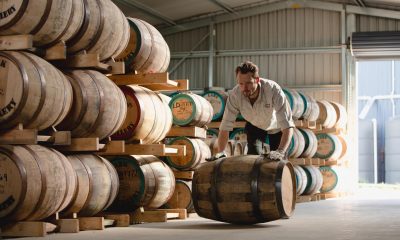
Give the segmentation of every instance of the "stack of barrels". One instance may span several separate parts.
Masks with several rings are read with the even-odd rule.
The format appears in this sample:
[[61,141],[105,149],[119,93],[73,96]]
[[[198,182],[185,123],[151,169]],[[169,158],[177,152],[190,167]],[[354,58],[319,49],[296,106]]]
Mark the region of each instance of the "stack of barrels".
[[[120,89],[102,73],[95,70],[81,69],[77,70],[59,69],[40,57],[25,51],[0,51],[0,131],[6,132],[22,124],[25,129],[35,129],[39,131],[60,130],[71,132],[72,137],[91,137],[107,141],[110,137],[130,141],[141,140],[145,143],[153,143],[161,141],[172,126],[172,113],[169,107],[167,97],[138,86],[127,86]],[[76,213],[80,216],[92,216],[108,208],[117,209],[116,199],[121,203],[130,202],[129,209],[145,206],[156,208],[167,202],[175,189],[175,180],[170,168],[160,160],[153,156],[128,156],[120,159],[112,157],[108,160],[95,154],[88,153],[80,154],[62,153],[54,149],[40,145],[0,145],[0,201],[3,205],[0,210],[0,224],[26,220],[35,221],[44,219],[56,213],[66,216]],[[96,53],[103,62],[113,59],[124,61],[129,72],[164,72],[168,67],[170,59],[169,48],[162,36],[153,26],[139,19],[126,18],[120,9],[110,0],[89,1],[81,0],[68,0],[12,1],[1,3],[0,11],[9,13],[0,19],[0,36],[32,34],[35,47],[46,49],[64,41],[68,55],[87,53]],[[126,186],[138,187],[125,192]]]

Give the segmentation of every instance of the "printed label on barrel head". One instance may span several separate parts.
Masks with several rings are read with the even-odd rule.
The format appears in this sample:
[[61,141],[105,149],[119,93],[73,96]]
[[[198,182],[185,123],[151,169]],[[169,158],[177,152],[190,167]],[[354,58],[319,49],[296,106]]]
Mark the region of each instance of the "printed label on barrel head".
[[123,91],[126,99],[127,101],[127,114],[124,122],[120,128],[112,137],[115,139],[126,140],[132,137],[133,136],[138,124],[140,116],[138,113],[140,112],[140,107],[135,99],[136,98],[134,95],[133,91]]
[[332,168],[328,167],[320,167],[320,170],[323,177],[323,184],[320,190],[322,193],[332,191],[336,186],[338,182],[338,177],[336,173]]
[[141,177],[140,169],[138,166],[137,168],[132,164],[130,164],[128,159],[119,159],[116,161],[112,161],[112,163],[116,169],[118,174],[120,183],[119,192],[117,197],[117,201],[123,201],[125,202],[130,201],[139,202],[141,197],[142,197],[143,191],[141,188],[144,184]]
[[316,157],[320,158],[327,159],[331,157],[335,150],[335,145],[333,140],[329,135],[325,134],[317,134],[318,143],[317,145],[318,147],[317,148]]
[[208,93],[203,96],[207,101],[209,101],[212,106],[214,114],[213,116],[213,120],[214,118],[218,118],[224,110],[223,107],[224,106],[222,101],[221,100],[221,99],[217,94],[213,93]]
[[21,98],[22,98],[23,80],[20,72],[17,66],[11,61],[3,56],[0,56],[0,122],[7,120],[14,112],[17,108]]
[[19,171],[17,167],[13,161],[7,156],[1,153],[0,154],[0,218],[7,216],[11,211],[15,209],[16,205],[17,204],[21,194],[22,182],[21,176]]
[[24,0],[2,0],[0,6],[0,27],[3,26],[11,21],[16,15],[18,11],[21,7]]
[[172,109],[172,113],[175,119],[176,119],[179,121],[184,121],[190,119],[193,113],[193,105],[191,101],[189,99],[185,98],[178,98],[173,102]]
[[177,145],[185,145],[186,147],[186,156],[174,156],[169,157],[170,161],[176,166],[184,166],[188,164],[192,160],[194,153],[195,149],[194,151],[193,146],[189,140],[181,139],[171,142],[173,143],[170,144]]

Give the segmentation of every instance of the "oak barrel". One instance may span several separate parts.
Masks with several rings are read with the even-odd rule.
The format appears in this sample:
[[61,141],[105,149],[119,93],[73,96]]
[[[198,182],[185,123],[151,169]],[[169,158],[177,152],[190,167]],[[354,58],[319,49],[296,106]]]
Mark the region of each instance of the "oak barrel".
[[[209,146],[211,153],[212,157],[213,156],[218,153],[218,138],[216,137],[212,138],[207,138],[203,141]],[[233,156],[234,150],[233,142],[232,141],[228,141],[224,151],[225,151],[225,153],[229,158],[229,156]]]
[[318,140],[315,134],[312,130],[308,129],[298,129],[301,133],[303,137],[304,143],[304,150],[301,154],[300,157],[308,158],[312,158],[315,154],[317,150],[318,144]]
[[34,128],[41,130],[54,126],[64,119],[71,107],[72,103],[72,90],[71,85],[63,74],[49,63],[42,59],[32,54],[24,52],[4,51],[0,53],[0,129],[8,129],[13,127],[20,123],[24,124],[24,128]]
[[175,188],[174,192],[169,200],[165,203],[163,207],[169,209],[187,209],[187,212],[194,212],[194,208],[191,193],[192,185],[191,181],[177,180],[176,180],[175,184]]
[[317,151],[314,156],[315,157],[319,158],[326,159],[338,160],[342,154],[342,151],[343,147],[338,136],[328,133],[319,133],[317,134],[316,135],[318,140],[318,144]]
[[141,206],[149,208],[158,208],[167,202],[171,197],[175,188],[175,178],[171,169],[163,162],[155,156],[147,155],[139,156],[135,155],[129,156],[117,156],[108,158],[116,169],[120,180],[120,189],[115,201],[111,206],[110,209],[120,211],[131,211],[136,209]]
[[307,176],[305,171],[301,166],[297,165],[293,165],[296,177],[296,192],[298,196],[303,194],[303,193],[306,188],[308,182],[307,180]]
[[180,126],[185,126],[190,125],[195,126],[202,127],[206,125],[211,122],[213,115],[213,109],[210,103],[204,98],[198,95],[191,93],[182,93],[174,96],[170,101],[169,105],[172,111],[173,117],[173,123]]
[[202,163],[206,161],[204,160],[211,157],[211,152],[209,147],[203,140],[185,137],[176,137],[170,141],[170,145],[186,145],[186,156],[167,156],[167,161],[170,166],[176,169],[181,170],[193,170]]
[[54,44],[61,40],[66,41],[77,34],[78,30],[80,29],[84,19],[84,7],[83,0],[71,0],[67,1],[63,0],[37,0],[33,1],[23,0],[7,0],[1,2],[0,9],[2,16],[0,19],[0,35],[33,34],[34,46],[49,46]]
[[121,56],[128,44],[129,38],[130,37],[129,26],[125,17],[121,10],[110,0],[84,0],[85,10],[84,20],[78,33],[71,39],[67,43],[67,51],[70,53],[76,53],[84,50],[90,53],[98,53],[101,61],[114,57],[113,58]]
[[102,73],[92,70],[75,70],[66,73],[72,85],[74,97],[72,109],[61,124],[56,127],[61,130],[70,130],[73,137],[97,137],[101,140],[112,135],[122,124],[126,116],[127,108],[126,100],[121,90]]
[[241,224],[250,224],[259,223],[276,220],[284,217],[288,217],[292,215],[295,207],[296,197],[296,190],[295,175],[292,164],[287,161],[272,161],[265,156],[248,155],[224,158],[211,162],[205,163],[195,170],[192,185],[192,194],[194,206],[197,214],[202,217],[225,222]]
[[304,106],[303,119],[310,121],[315,121],[318,119],[319,113],[319,107],[316,100],[312,97],[306,94],[300,93],[299,94],[303,101]]
[[342,105],[336,102],[331,101],[330,103],[334,108],[336,113],[336,117],[335,126],[338,128],[342,129],[346,128],[347,122],[348,117],[347,114],[346,108]]
[[301,166],[305,172],[307,176],[307,184],[303,194],[308,195],[312,195],[318,192],[322,186],[323,182],[323,178],[319,168],[318,168],[314,166],[310,165],[308,166]]
[[113,202],[117,194],[117,190],[119,189],[119,180],[116,172],[111,165],[112,164],[107,163],[107,160],[99,156],[92,154],[77,154],[67,156],[77,175],[78,183],[78,187],[70,204],[64,209],[63,214],[68,215],[74,213],[78,213],[79,216],[93,216],[107,207]]
[[213,116],[212,121],[215,121],[221,119],[224,113],[225,109],[225,107],[228,95],[227,93],[219,91],[208,90],[201,95],[208,101],[209,101],[213,109]]
[[4,145],[0,147],[0,189],[3,189],[0,193],[0,222],[4,222],[8,223],[13,221],[30,220],[40,220],[46,218],[59,211],[71,200],[70,194],[75,191],[76,184],[73,171],[68,161],[57,152],[42,146],[36,145],[30,145],[12,146]]
[[168,45],[158,30],[150,24],[140,19],[128,17],[128,20],[130,28],[130,37],[128,45],[126,49],[127,54],[121,58],[117,58],[117,60],[123,59],[125,62],[126,70],[129,72],[137,71],[146,73],[151,72],[165,72],[168,68],[170,61],[170,51]]
[[166,101],[168,101],[156,93],[144,87],[133,85],[129,85],[120,87],[125,96],[127,103],[127,115],[124,122],[115,134],[111,137],[116,140],[124,140],[127,142],[131,142],[137,140],[142,140],[143,143],[155,143],[160,141],[165,138],[166,135],[172,127],[172,113]]
[[338,183],[338,176],[336,172],[332,167],[327,166],[323,166],[319,168],[323,178],[323,183],[321,187],[320,192],[323,193],[329,192],[335,189]]
[[295,128],[293,130],[293,136],[291,142],[293,143],[293,147],[289,149],[289,150],[288,154],[290,158],[297,158],[303,153],[305,145],[305,141],[303,136],[299,129]]
[[317,101],[320,111],[319,110],[319,115],[317,121],[319,123],[324,127],[327,128],[332,128],[335,126],[337,119],[337,117],[335,109],[331,103],[325,100],[319,100],[321,101]]
[[305,108],[303,100],[297,91],[292,89],[283,89],[283,91],[285,94],[289,103],[290,107],[292,111],[293,119],[297,119],[301,118],[304,112]]

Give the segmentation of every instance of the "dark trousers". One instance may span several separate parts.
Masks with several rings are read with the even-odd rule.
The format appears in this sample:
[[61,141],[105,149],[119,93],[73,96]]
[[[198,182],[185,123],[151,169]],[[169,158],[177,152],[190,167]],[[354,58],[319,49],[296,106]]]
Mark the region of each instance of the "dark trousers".
[[259,155],[264,153],[264,149],[265,141],[266,143],[269,139],[270,152],[271,151],[278,149],[281,139],[282,135],[282,131],[275,134],[268,134],[268,132],[257,127],[248,122],[246,122],[245,128],[245,132],[247,135],[248,149],[248,153],[246,154],[255,155]]

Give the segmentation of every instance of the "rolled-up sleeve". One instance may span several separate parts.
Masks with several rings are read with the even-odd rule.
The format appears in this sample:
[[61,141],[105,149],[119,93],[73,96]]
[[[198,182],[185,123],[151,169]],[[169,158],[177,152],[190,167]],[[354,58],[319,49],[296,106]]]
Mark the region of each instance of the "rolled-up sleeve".
[[290,108],[289,104],[284,93],[279,85],[276,85],[273,89],[273,105],[276,112],[277,123],[281,130],[293,127],[295,127],[295,125],[292,118],[292,112]]
[[239,112],[238,101],[234,91],[230,91],[226,104],[224,113],[221,124],[219,129],[222,130],[228,131],[232,131],[234,126],[234,123]]

